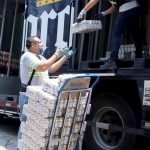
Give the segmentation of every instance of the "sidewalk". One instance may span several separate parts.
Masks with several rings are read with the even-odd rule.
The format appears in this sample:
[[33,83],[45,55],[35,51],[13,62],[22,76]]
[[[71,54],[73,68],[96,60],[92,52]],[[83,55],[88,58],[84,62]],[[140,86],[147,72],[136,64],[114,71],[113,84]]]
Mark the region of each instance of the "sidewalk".
[[16,120],[6,119],[1,119],[0,117],[0,150],[16,150],[17,137],[18,127],[18,122]]
[[0,150],[16,150],[16,140],[17,142],[16,138],[17,140],[16,136],[10,135],[0,132]]

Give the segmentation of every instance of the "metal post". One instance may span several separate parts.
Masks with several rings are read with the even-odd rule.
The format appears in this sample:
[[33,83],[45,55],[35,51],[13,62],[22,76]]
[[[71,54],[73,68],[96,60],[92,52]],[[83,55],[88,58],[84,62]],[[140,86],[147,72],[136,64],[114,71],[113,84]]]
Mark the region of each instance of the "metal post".
[[[74,3],[75,7],[74,5],[75,9],[74,14],[74,18],[73,23],[77,17],[78,13],[78,1],[75,1],[75,5]],[[72,47],[75,48],[76,46],[76,34],[73,34]],[[73,56],[72,61],[72,69],[76,68],[75,67],[75,56]]]
[[27,34],[28,22],[26,16],[26,12],[27,10],[26,9],[27,5],[26,7],[27,3],[26,1],[25,7],[25,11],[23,19],[24,17],[23,21],[24,19],[23,27],[23,31],[22,40],[22,44],[21,53],[25,51],[25,47],[26,43]]
[[69,48],[70,44],[69,42],[70,40],[70,27],[72,14],[73,1],[74,0],[71,0],[70,5],[69,16],[70,14],[69,21],[69,31],[68,36],[69,34],[68,39],[67,45]]
[[[69,28],[68,39],[67,46],[70,47],[70,29],[71,23],[72,13],[72,9],[74,1],[75,0],[71,0],[70,5],[69,16],[70,14],[69,21]],[[72,61],[73,60],[69,59],[69,67],[68,65],[69,69],[68,67],[69,71],[72,67]]]
[[2,40],[4,29],[4,25],[6,12],[7,0],[5,0],[3,12],[2,19],[2,23],[0,37],[0,52],[2,48]]
[[16,4],[15,11],[14,19],[13,26],[11,39],[10,52],[8,63],[7,77],[9,77],[10,71],[11,59],[12,55],[12,51],[14,38],[15,26],[17,13],[18,5],[18,0],[16,0]]
[[[83,33],[82,32],[80,39],[81,45],[80,43],[79,50],[79,54],[78,67],[78,71],[81,67],[82,57],[83,53],[84,39],[85,34]],[[85,3],[84,7],[88,2],[88,0],[86,0]],[[85,16],[86,18],[86,15]]]
[[[93,55],[93,59],[91,60],[95,60],[98,59],[96,58],[100,56],[98,54],[99,48],[97,48],[97,46],[99,42],[98,37],[99,37],[101,32],[100,31],[96,31],[95,36],[94,49]],[[102,8],[102,2],[99,3],[98,12],[100,12]],[[98,56],[97,57],[97,55],[98,55]]]

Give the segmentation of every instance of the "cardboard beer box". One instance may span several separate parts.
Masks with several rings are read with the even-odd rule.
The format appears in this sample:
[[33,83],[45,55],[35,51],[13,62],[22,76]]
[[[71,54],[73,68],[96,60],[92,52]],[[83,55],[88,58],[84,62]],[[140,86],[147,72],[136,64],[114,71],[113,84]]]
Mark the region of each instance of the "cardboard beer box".
[[89,87],[90,82],[90,78],[88,77],[84,78],[76,78],[69,81],[68,82],[64,89],[67,90],[72,90],[81,89],[85,89]]
[[[66,86],[65,85],[64,90],[69,90],[67,91],[71,90],[75,90],[88,89],[90,84],[90,78],[88,77],[84,78],[76,78],[69,81],[68,82]],[[71,99],[74,99],[75,100],[79,98],[79,92],[76,92],[72,91],[71,94]],[[64,100],[68,99],[69,95],[68,93],[62,93],[61,95],[61,99],[65,99]],[[86,96],[86,92],[82,92],[81,97],[82,97]]]

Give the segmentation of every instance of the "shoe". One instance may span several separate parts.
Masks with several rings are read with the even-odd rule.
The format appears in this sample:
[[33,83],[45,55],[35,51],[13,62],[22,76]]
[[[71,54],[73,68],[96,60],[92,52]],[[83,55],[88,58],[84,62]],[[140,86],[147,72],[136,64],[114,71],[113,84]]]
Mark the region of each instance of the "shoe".
[[116,63],[113,59],[108,59],[105,64],[100,66],[100,69],[113,69],[117,68]]

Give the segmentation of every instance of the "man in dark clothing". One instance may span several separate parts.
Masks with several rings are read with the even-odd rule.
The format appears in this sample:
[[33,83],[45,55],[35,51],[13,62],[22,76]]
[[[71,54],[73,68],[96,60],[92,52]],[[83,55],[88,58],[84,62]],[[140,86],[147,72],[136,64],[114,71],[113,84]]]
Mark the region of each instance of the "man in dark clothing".
[[[140,33],[139,25],[140,11],[140,7],[139,3],[135,0],[109,0],[110,4],[111,2],[111,7],[106,10],[97,14],[98,18],[100,19],[100,18],[117,11],[118,9],[119,11],[119,13],[117,17],[116,22],[113,29],[111,43],[111,54],[110,58],[105,64],[100,67],[102,68],[111,69],[116,68],[116,61],[118,58],[118,54],[121,41],[121,38],[123,34],[126,29],[131,33],[135,47],[136,47],[136,53],[135,51],[136,58],[141,58],[142,56],[142,47]],[[83,20],[85,13],[88,11],[100,1],[98,0],[90,0],[88,4],[82,9],[77,18],[77,22]]]

